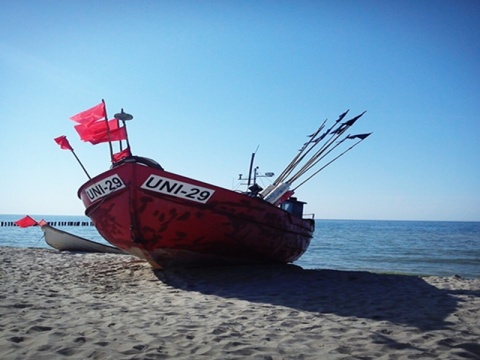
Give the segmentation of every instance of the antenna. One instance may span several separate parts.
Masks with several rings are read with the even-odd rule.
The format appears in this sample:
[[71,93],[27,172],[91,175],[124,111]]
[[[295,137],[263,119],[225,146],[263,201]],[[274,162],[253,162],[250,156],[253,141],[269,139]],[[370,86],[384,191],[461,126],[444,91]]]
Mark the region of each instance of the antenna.
[[[266,177],[273,177],[275,174],[272,172],[267,172],[263,174],[260,174],[258,171],[259,167],[258,166],[253,169],[253,184],[255,184],[257,178]],[[249,180],[251,180],[251,176],[245,178],[244,176],[243,178],[243,174],[239,174],[239,176],[238,180],[242,181]],[[245,184],[249,186],[250,186],[250,181]]]

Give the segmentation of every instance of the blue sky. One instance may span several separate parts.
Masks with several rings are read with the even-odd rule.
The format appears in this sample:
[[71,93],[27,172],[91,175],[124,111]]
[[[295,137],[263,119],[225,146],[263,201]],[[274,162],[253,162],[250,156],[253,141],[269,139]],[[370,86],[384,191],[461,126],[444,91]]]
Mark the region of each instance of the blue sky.
[[247,173],[251,153],[258,147],[256,163],[260,171],[280,173],[306,139],[325,118],[333,120],[348,108],[353,115],[367,111],[351,133],[373,132],[372,136],[297,191],[297,196],[308,203],[306,211],[324,219],[480,220],[480,1],[170,1],[45,1],[3,1],[0,16],[0,148],[3,158],[0,192],[0,214],[82,214],[84,209],[75,191],[87,179],[71,153],[59,149],[52,139],[65,134],[89,172],[95,175],[109,167],[108,144],[92,145],[80,141],[69,117],[106,99],[109,115],[123,109],[136,117],[128,126],[133,153],[158,160],[165,169],[227,188],[236,188],[238,173]]

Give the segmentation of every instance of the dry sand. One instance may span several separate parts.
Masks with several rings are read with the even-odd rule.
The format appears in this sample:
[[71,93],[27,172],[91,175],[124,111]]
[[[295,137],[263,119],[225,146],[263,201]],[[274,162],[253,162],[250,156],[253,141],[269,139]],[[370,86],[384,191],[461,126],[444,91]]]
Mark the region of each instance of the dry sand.
[[480,279],[470,280],[454,277],[422,277],[323,270],[306,270],[293,266],[215,268],[154,273],[148,264],[126,255],[65,253],[44,249],[23,249],[0,247],[0,359],[315,359],[480,359]]

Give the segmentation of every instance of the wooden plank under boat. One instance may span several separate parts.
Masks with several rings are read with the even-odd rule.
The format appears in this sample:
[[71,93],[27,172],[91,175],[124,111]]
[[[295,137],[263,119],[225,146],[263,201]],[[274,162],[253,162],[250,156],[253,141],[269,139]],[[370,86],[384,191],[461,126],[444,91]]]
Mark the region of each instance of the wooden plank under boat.
[[89,240],[67,232],[56,228],[47,224],[41,226],[41,228],[44,233],[46,243],[57,250],[64,251],[96,252],[97,253],[106,253],[125,254],[125,252],[119,249],[114,247]]

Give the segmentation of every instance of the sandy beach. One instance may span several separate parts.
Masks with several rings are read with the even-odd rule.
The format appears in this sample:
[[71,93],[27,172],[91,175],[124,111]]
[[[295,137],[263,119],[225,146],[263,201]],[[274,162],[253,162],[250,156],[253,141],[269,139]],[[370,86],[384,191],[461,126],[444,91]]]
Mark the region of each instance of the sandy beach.
[[148,264],[127,255],[66,253],[43,249],[25,249],[0,247],[0,359],[9,359],[295,359],[480,359],[480,279],[473,280],[456,277],[423,277],[326,270],[304,270],[295,266],[233,267],[154,272]]

